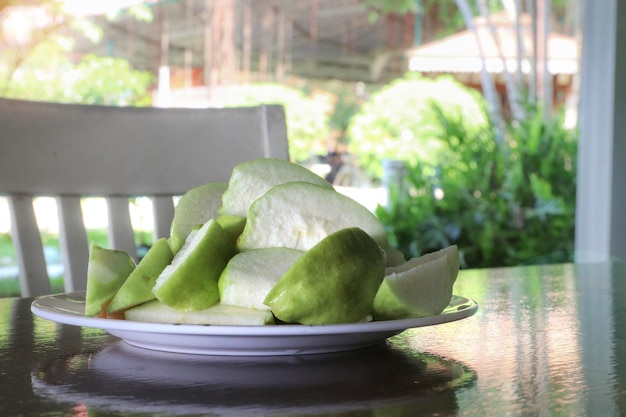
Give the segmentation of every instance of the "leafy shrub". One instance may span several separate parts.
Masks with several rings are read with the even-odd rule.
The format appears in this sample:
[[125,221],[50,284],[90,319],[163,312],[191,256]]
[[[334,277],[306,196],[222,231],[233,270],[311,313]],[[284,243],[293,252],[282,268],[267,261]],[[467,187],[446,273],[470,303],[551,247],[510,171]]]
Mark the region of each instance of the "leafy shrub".
[[[32,53],[16,73],[7,72],[0,65],[0,92],[3,97],[70,103],[129,106],[149,106],[151,99],[149,89],[155,77],[150,72],[134,70],[127,61],[119,58],[101,57],[89,54],[84,56],[76,65],[58,51],[52,48],[49,42],[41,45]],[[47,74],[44,78],[41,74]]]
[[576,132],[564,129],[562,112],[546,121],[540,108],[529,106],[527,119],[519,124],[508,126],[504,142],[497,144],[491,127],[469,133],[464,128],[462,117],[445,111],[442,105],[432,104],[433,112],[438,115],[440,128],[436,134],[444,149],[436,161],[414,160],[406,164],[406,175],[391,187],[387,207],[378,207],[377,214],[386,227],[393,245],[410,257],[419,255],[453,244],[459,244],[462,266],[475,268],[501,266],[532,262],[559,262],[572,260],[574,239]]
[[450,76],[442,76],[435,79],[430,79],[416,73],[408,73],[405,77],[401,78],[373,93],[357,114],[353,117],[348,129],[349,145],[350,151],[359,157],[359,165],[373,178],[380,179],[383,174],[381,159],[385,158],[410,162],[416,160],[435,160],[441,146],[438,133],[439,117],[430,103],[434,101],[442,106],[461,123],[464,131],[471,132],[484,128],[488,123],[487,117],[483,107],[483,99],[477,91],[463,85]]

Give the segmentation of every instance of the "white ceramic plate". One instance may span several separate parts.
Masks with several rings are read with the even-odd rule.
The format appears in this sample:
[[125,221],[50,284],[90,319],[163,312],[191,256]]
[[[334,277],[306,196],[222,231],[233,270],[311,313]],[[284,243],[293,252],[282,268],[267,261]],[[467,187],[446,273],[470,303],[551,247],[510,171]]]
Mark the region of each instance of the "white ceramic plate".
[[84,292],[78,292],[45,296],[33,300],[31,311],[40,317],[59,323],[96,328],[100,328],[134,346],[161,351],[196,354],[219,355],[285,355],[310,354],[345,351],[375,345],[407,329],[435,325],[459,320],[473,315],[477,309],[477,303],[473,300],[455,295],[446,309],[440,315],[412,319],[343,324],[310,326],[306,325],[232,326],[165,324],[88,317],[84,316]]

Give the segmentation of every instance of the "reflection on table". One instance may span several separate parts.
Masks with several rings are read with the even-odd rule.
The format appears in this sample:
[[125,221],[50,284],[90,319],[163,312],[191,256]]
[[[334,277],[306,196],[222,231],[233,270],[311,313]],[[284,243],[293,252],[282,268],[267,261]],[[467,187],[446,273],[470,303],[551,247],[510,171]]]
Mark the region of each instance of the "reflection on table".
[[458,363],[426,354],[409,354],[388,346],[361,350],[348,354],[306,355],[295,357],[259,357],[255,358],[204,356],[165,353],[142,350],[119,342],[95,353],[86,353],[42,363],[33,377],[34,393],[52,399],[61,398],[70,403],[79,403],[86,400],[91,404],[108,411],[135,412],[165,412],[169,415],[210,412],[219,415],[294,415],[324,413],[328,415],[342,415],[347,412],[364,411],[384,414],[415,407],[432,412],[454,412],[456,408],[454,388],[472,382],[474,374]]
[[164,353],[132,347],[100,330],[60,325],[30,315],[30,299],[1,299],[0,309],[0,415],[178,415],[273,416],[315,415],[330,416],[468,416],[503,415],[626,416],[626,398],[621,387],[626,383],[626,332],[625,321],[626,263],[531,266],[514,268],[461,271],[454,293],[478,300],[479,311],[468,319],[442,325],[408,330],[377,347],[335,354],[270,357],[225,357]]

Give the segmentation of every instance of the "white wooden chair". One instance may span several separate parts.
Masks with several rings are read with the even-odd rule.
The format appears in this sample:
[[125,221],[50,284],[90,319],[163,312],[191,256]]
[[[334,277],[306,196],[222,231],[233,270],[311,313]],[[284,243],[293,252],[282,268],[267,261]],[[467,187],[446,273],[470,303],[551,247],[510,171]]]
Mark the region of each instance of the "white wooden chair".
[[8,196],[12,235],[18,260],[22,297],[35,296],[52,292],[33,206],[34,196],[55,196],[58,208],[61,249],[64,267],[64,285],[67,292],[85,289],[88,258],[88,245],[81,207],[81,196],[106,196],[109,217],[109,246],[136,255],[136,248],[129,212],[129,196],[148,196],[152,198],[154,210],[154,238],[167,237],[174,210],[173,197],[203,183],[227,181],[234,165],[243,161],[263,157],[288,158],[286,124],[283,106],[273,105],[241,108],[189,109],[128,108],[47,103],[0,99],[0,193]]

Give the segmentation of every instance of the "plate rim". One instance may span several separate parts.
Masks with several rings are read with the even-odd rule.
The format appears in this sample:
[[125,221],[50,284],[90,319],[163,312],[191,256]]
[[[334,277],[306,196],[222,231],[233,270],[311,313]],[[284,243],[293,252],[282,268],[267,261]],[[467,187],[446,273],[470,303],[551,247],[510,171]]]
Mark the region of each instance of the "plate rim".
[[[473,299],[453,294],[450,303],[444,312],[438,315],[409,319],[318,325],[285,324],[277,325],[212,325],[155,323],[92,317],[85,316],[69,309],[63,311],[50,305],[50,302],[64,301],[76,305],[84,301],[85,291],[79,291],[66,293],[52,294],[36,297],[31,304],[31,312],[40,317],[57,323],[108,330],[133,331],[148,333],[163,333],[175,335],[232,336],[287,336],[374,333],[394,331],[401,331],[411,328],[424,327],[456,321],[472,316],[478,309],[478,303]],[[74,301],[68,301],[71,296]]]

